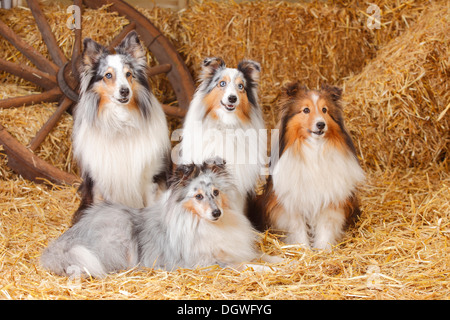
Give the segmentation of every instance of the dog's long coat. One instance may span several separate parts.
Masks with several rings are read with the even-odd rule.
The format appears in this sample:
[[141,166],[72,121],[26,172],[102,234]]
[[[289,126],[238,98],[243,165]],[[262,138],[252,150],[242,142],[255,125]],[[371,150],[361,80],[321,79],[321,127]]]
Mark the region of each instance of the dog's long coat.
[[165,171],[170,149],[167,122],[161,106],[150,90],[146,72],[147,67],[145,49],[141,46],[136,32],[131,32],[115,49],[114,54],[91,39],[85,39],[81,63],[81,75],[80,100],[74,112],[73,147],[74,156],[81,169],[83,183],[81,187],[82,200],[80,208],[74,218],[75,222],[79,217],[78,213],[90,205],[104,200],[119,203],[136,208],[141,208],[154,202],[157,189],[154,177]]
[[41,257],[41,263],[43,267],[59,275],[70,275],[74,270],[80,274],[89,274],[96,277],[102,277],[109,273],[127,269],[138,265],[171,270],[178,267],[187,268],[201,267],[217,264],[221,266],[235,266],[257,258],[255,243],[257,236],[250,223],[234,200],[238,192],[223,165],[209,164],[205,163],[201,165],[183,165],[178,167],[170,180],[170,187],[154,206],[142,209],[135,209],[116,204],[102,203],[85,210],[79,221],[46,248]]
[[266,135],[265,127],[261,109],[258,100],[258,89],[260,66],[257,62],[246,60],[241,61],[236,69],[226,67],[225,62],[220,58],[206,58],[202,65],[201,83],[197,89],[184,122],[181,146],[181,163],[195,163],[200,164],[207,159],[213,157],[219,157],[225,160],[238,189],[243,197],[254,194],[255,187],[261,177],[267,156]]

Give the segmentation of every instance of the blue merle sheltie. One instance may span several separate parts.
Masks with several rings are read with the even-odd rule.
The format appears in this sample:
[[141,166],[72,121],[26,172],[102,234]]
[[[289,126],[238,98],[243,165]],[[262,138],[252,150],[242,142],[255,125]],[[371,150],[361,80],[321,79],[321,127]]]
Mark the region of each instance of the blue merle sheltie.
[[177,268],[187,268],[204,267],[218,264],[223,267],[237,267],[258,257],[256,246],[257,234],[235,200],[238,191],[222,161],[209,161],[199,165],[178,165],[169,176],[168,188],[153,206],[141,209],[136,209],[117,204],[103,202],[85,209],[79,221],[46,248],[41,257],[41,266],[59,275],[68,275],[72,273],[102,277],[109,273],[116,272],[138,266],[169,270]]
[[180,163],[201,163],[206,159],[213,157],[219,157],[224,159],[242,197],[241,203],[245,206],[246,196],[254,194],[255,187],[262,176],[261,171],[265,164],[267,134],[258,98],[258,87],[261,69],[259,63],[251,60],[242,60],[236,68],[227,68],[224,61],[220,58],[205,58],[202,64],[202,71],[200,77],[200,83],[195,93],[184,122],[182,137]]
[[323,85],[320,90],[310,90],[296,82],[285,87],[280,102],[279,140],[272,148],[271,166],[273,170],[263,194],[261,207],[264,214],[257,224],[286,232],[286,242],[303,244],[310,248],[329,249],[342,238],[345,228],[360,212],[356,191],[358,184],[364,180],[364,173],[359,164],[351,137],[345,127],[340,103],[342,91],[339,87]]
[[167,122],[162,107],[150,90],[147,75],[146,50],[141,46],[137,33],[132,30],[112,52],[89,38],[84,39],[84,50],[82,54],[80,72],[81,76],[80,91],[80,100],[74,111],[73,152],[81,171],[83,181],[80,187],[82,198],[80,208],[74,215],[73,222],[78,220],[80,212],[89,205],[103,200],[120,203],[135,208],[141,208],[154,202],[158,187],[153,178],[164,172],[170,149]]

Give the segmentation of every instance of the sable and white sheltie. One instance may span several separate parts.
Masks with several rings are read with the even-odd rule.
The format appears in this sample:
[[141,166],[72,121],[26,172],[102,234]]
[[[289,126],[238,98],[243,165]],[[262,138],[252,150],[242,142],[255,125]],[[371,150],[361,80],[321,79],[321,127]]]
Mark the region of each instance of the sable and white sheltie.
[[135,208],[140,208],[153,203],[157,189],[154,177],[163,172],[170,153],[170,144],[166,119],[161,106],[150,90],[147,75],[146,53],[139,40],[136,32],[131,31],[115,49],[115,53],[110,52],[104,47],[88,38],[84,39],[84,50],[82,54],[80,73],[81,75],[80,100],[74,111],[73,145],[74,155],[80,167],[83,182],[80,187],[82,198],[80,207],[74,216],[74,223],[79,217],[79,213],[91,204],[103,200],[120,203]]
[[360,212],[356,192],[357,185],[364,180],[364,174],[357,159],[353,143],[345,127],[340,102],[342,89],[324,84],[319,91],[311,90],[294,82],[285,88],[281,101],[278,144],[273,148],[272,159],[273,172],[267,183],[262,199],[265,225],[287,233],[286,243],[300,243],[310,247],[322,249],[329,249],[339,241],[343,235],[345,228]]
[[203,267],[217,264],[223,267],[227,266],[234,267],[257,258],[256,241],[257,235],[250,223],[234,200],[238,192],[223,164],[218,164],[210,161],[201,165],[180,165],[173,172],[168,182],[169,187],[154,206],[142,209],[135,209],[116,204],[101,203],[86,209],[80,220],[46,248],[41,257],[41,263],[43,267],[59,275],[69,275],[73,272],[80,274],[89,274],[96,277],[102,277],[109,273],[131,268],[138,265],[146,267],[167,269]]
[[246,197],[253,194],[267,156],[266,135],[265,127],[261,109],[258,102],[258,87],[260,71],[260,65],[256,62],[249,60],[244,60],[239,63],[236,69],[226,67],[225,62],[220,58],[206,58],[202,65],[201,82],[195,93],[184,122],[181,146],[181,156],[178,163],[201,163],[206,159],[213,157],[219,157],[225,160],[240,192],[244,203]]

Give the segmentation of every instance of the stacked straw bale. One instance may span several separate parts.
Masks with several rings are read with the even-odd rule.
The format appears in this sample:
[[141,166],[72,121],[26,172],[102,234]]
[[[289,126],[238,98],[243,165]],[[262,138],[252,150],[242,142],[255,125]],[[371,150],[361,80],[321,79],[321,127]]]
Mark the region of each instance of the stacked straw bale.
[[390,167],[426,167],[433,163],[447,162],[450,154],[450,37],[449,4],[433,5],[421,15],[416,23],[399,37],[391,41],[379,51],[376,58],[369,62],[362,72],[345,81],[346,107],[354,136],[362,150],[361,155],[364,162],[373,166]]
[[[299,80],[311,88],[316,88],[325,82],[346,86],[347,112],[350,118],[349,128],[361,149],[361,157],[365,165],[387,167],[393,164],[403,167],[426,166],[431,162],[441,162],[448,158],[449,138],[449,113],[444,112],[448,106],[449,50],[449,10],[446,1],[437,2],[424,14],[428,1],[420,1],[397,3],[390,1],[376,1],[382,12],[381,29],[367,28],[368,15],[364,10],[373,2],[369,1],[357,4],[353,1],[329,3],[316,2],[308,3],[294,3],[262,1],[241,4],[211,1],[205,1],[178,14],[178,19],[170,19],[173,28],[167,28],[167,18],[161,19],[168,35],[178,46],[196,79],[200,65],[205,56],[222,56],[230,66],[235,66],[241,59],[251,57],[262,64],[261,89],[261,100],[269,127],[274,127],[278,117],[276,102],[282,85],[291,80]],[[142,10],[157,26],[161,14],[159,10]],[[379,143],[373,144],[374,134]],[[379,122],[381,112],[385,113]]]
[[[380,0],[374,2],[383,10],[383,19],[389,22],[379,30],[366,27],[367,19],[366,8],[374,1],[364,1],[358,4],[353,1],[309,2],[291,3],[280,1],[257,1],[240,4],[218,1],[203,1],[179,13],[176,19],[171,19],[172,28],[165,27],[167,33],[178,46],[194,76],[198,75],[199,67],[205,56],[222,56],[229,65],[234,67],[242,58],[251,58],[260,62],[262,66],[261,88],[263,105],[271,105],[278,95],[280,85],[291,79],[296,79],[313,88],[324,82],[339,83],[343,77],[359,72],[368,61],[375,56],[378,48],[403,31],[423,10],[427,1],[419,1],[400,3]],[[142,10],[159,27],[158,19],[160,10]]]
[[[70,279],[53,275],[39,267],[38,260],[43,248],[67,229],[80,200],[75,186],[49,186],[30,183],[8,169],[6,159],[0,157],[0,298],[25,299],[397,299],[446,299],[450,294],[449,266],[450,262],[450,177],[448,169],[449,149],[449,9],[446,1],[341,1],[294,3],[259,1],[242,3],[211,1],[197,2],[185,10],[178,12],[158,8],[140,9],[174,44],[184,58],[194,77],[198,76],[200,62],[205,56],[220,55],[233,67],[242,58],[256,59],[262,63],[261,96],[267,127],[274,127],[279,117],[276,107],[281,85],[297,78],[313,89],[324,82],[343,86],[347,123],[367,174],[367,183],[361,187],[362,216],[356,227],[349,230],[342,243],[330,252],[312,251],[299,246],[285,246],[281,239],[269,233],[261,235],[260,247],[264,252],[281,255],[287,260],[273,272],[261,274],[250,271],[240,272],[217,268],[165,272],[151,269],[133,270],[109,276],[105,279]],[[55,104],[49,103],[14,109],[0,110],[0,123],[22,143],[27,144],[55,108]],[[70,136],[72,128],[72,117],[65,114],[60,123],[37,151],[38,155],[65,170],[76,172],[76,164],[72,161]],[[106,44],[129,22],[104,8],[84,11],[83,36]],[[29,43],[44,54],[48,54],[29,10],[24,7],[8,11],[0,10],[0,18]],[[44,2],[44,12],[64,52],[70,57],[74,34],[64,26],[69,14],[61,4]],[[15,77],[1,74],[0,99],[40,91],[34,85]],[[162,76],[152,79],[153,89],[160,100],[170,104],[175,99],[169,84]],[[366,7],[373,2],[381,8],[381,29],[368,29]],[[16,49],[0,38],[0,56],[14,62],[29,63]],[[171,130],[182,126],[178,119],[169,119]],[[148,62],[152,65],[157,63],[149,53]]]

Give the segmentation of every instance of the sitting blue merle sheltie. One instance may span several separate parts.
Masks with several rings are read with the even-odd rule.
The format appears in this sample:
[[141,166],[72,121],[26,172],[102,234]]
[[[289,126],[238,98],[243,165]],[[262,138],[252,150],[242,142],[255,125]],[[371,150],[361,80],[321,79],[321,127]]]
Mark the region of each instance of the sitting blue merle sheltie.
[[167,122],[162,107],[150,90],[147,74],[146,51],[140,43],[137,33],[132,30],[112,52],[89,38],[84,39],[84,50],[82,54],[80,72],[81,76],[80,93],[80,100],[74,111],[73,146],[74,156],[80,168],[83,181],[80,188],[82,196],[80,208],[74,215],[73,222],[77,221],[84,208],[104,200],[122,204],[135,208],[141,208],[152,204],[158,192],[158,185],[154,178],[164,172],[170,149]]

